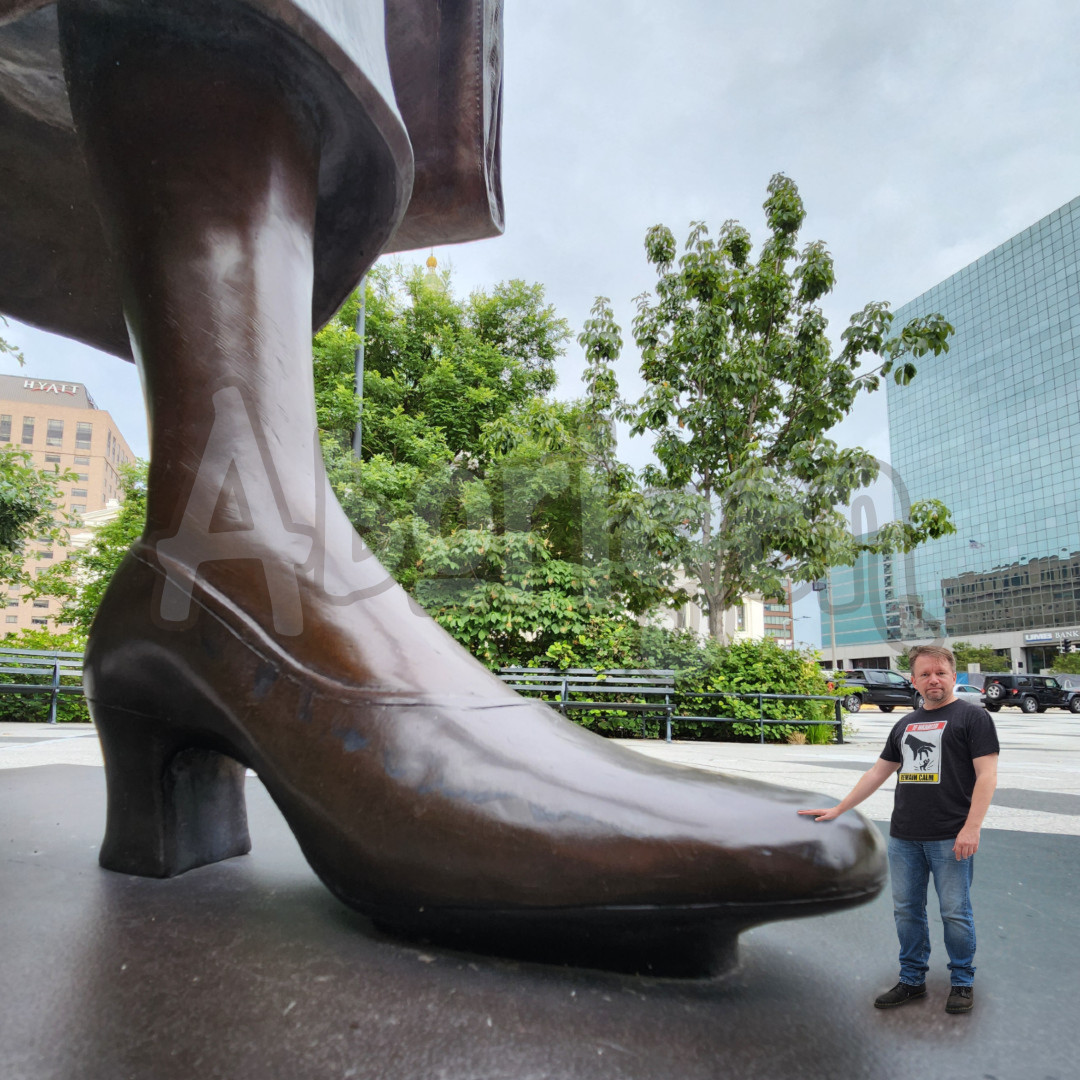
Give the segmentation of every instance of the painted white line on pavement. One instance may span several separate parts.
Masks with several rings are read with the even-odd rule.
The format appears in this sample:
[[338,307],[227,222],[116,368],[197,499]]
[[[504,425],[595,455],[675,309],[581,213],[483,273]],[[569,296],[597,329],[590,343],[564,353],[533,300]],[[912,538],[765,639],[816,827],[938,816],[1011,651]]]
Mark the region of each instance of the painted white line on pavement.
[[30,744],[0,745],[0,770],[62,764],[104,767],[98,738],[76,738],[66,737]]

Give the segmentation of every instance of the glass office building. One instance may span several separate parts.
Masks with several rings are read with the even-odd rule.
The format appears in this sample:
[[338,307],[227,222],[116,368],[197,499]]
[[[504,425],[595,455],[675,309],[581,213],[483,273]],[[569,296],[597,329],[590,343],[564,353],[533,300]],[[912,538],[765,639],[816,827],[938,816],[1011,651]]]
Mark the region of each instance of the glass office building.
[[[918,641],[965,639],[1002,650],[1016,670],[1037,670],[1049,665],[1061,642],[1080,638],[1080,201],[1079,197],[896,311],[894,330],[919,315],[941,312],[956,328],[947,355],[917,359],[918,375],[908,387],[887,386],[892,474],[898,514],[906,502],[936,497],[951,509],[957,533],[890,560],[863,559],[850,571],[833,571],[837,650],[851,667],[855,659],[888,662],[900,649]],[[823,602],[822,629],[826,658],[832,646],[827,604]],[[841,632],[840,612],[847,610],[844,622],[855,634]]]

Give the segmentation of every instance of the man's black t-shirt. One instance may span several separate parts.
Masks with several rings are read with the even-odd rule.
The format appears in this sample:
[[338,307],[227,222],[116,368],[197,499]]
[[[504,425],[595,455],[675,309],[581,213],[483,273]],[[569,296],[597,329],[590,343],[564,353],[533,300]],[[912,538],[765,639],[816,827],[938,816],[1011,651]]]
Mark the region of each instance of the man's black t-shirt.
[[975,781],[973,758],[998,753],[1000,749],[995,727],[989,714],[983,708],[956,700],[935,710],[919,709],[905,716],[894,725],[881,756],[886,761],[900,763],[889,835],[901,839],[927,841],[954,839],[966,822]]

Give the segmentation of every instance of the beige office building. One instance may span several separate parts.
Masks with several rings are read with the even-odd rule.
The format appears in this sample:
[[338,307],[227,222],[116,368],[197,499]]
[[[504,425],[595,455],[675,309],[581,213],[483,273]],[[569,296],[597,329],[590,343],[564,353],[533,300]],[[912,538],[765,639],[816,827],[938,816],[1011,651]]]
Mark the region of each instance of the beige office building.
[[[62,484],[63,506],[89,523],[121,498],[119,466],[135,458],[108,411],[99,410],[83,384],[26,378],[15,375],[0,375],[0,452],[10,447],[30,451],[35,467],[58,466],[77,474],[76,481]],[[23,595],[24,589],[5,587],[6,606],[0,635],[30,627],[54,627],[58,602],[50,599],[31,600]],[[31,574],[39,573],[66,555],[66,549],[32,542],[26,566]]]

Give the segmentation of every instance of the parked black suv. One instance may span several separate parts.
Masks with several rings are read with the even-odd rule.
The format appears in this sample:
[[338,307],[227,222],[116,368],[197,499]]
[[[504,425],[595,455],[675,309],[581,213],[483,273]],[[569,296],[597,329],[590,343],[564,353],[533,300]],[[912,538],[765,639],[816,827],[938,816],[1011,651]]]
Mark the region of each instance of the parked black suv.
[[922,703],[922,699],[909,680],[899,673],[886,669],[852,669],[835,672],[838,676],[842,675],[845,685],[842,703],[849,712],[857,713],[862,704],[876,704],[882,712],[889,713],[898,705],[908,709],[918,708]]
[[1073,712],[1080,712],[1080,702],[1074,707],[1070,700],[1071,696],[1054,677],[1023,674],[1010,674],[988,673],[984,679],[983,691],[986,698],[986,708],[994,713],[1004,706],[1018,706],[1026,713],[1044,712],[1048,708],[1071,708]]
[[1061,683],[1066,695],[1066,706],[1074,713],[1080,713],[1080,677],[1074,674],[1067,674],[1057,680]]

